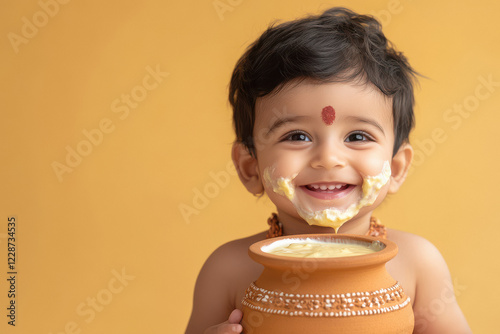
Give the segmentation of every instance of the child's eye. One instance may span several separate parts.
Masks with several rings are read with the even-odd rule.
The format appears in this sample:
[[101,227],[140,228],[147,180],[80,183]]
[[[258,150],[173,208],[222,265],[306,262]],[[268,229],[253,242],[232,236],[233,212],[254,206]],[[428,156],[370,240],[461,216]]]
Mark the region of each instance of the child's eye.
[[311,141],[311,140],[307,134],[303,132],[299,131],[295,131],[295,132],[288,133],[288,134],[284,136],[283,141],[304,141],[308,142]]
[[346,142],[352,142],[369,141],[373,141],[373,138],[365,132],[359,131],[360,132],[355,132],[348,135],[346,139]]

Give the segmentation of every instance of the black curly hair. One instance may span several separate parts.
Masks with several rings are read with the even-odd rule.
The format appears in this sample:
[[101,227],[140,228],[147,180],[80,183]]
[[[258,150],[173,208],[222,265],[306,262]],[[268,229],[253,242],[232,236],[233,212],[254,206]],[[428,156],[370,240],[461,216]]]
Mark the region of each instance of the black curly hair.
[[396,50],[383,34],[380,23],[371,16],[358,14],[346,8],[337,7],[327,10],[319,15],[311,16],[277,25],[272,25],[249,47],[236,64],[229,86],[229,101],[233,109],[233,120],[237,141],[243,143],[252,155],[256,155],[253,137],[256,99],[278,90],[294,79],[312,79],[321,82],[340,82],[359,81],[373,84],[385,95],[393,98],[393,115],[395,139],[393,155],[403,143],[409,141],[409,134],[414,125],[414,99],[413,86],[417,73],[409,64],[405,56]]

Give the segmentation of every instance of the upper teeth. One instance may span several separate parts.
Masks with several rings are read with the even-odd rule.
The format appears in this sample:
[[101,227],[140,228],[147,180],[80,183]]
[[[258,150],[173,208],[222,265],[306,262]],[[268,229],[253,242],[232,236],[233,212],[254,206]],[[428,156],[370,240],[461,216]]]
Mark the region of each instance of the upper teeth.
[[328,185],[323,185],[313,184],[309,186],[314,189],[329,190],[339,189],[345,186],[346,184]]

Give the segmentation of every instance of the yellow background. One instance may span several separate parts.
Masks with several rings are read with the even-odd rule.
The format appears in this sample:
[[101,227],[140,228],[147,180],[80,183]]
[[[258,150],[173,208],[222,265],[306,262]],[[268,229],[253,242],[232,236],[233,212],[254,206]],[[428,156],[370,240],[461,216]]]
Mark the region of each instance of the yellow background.
[[[38,1],[4,1],[0,4],[1,96],[0,227],[0,327],[1,333],[182,333],[188,320],[195,278],[205,259],[218,245],[265,229],[272,206],[267,199],[257,200],[246,192],[228,165],[233,137],[230,109],[227,102],[227,86],[233,66],[246,47],[275,19],[288,20],[340,4],[381,18],[387,37],[406,54],[413,66],[426,77],[417,89],[417,126],[411,138],[420,156],[400,194],[387,199],[376,213],[387,226],[423,235],[440,249],[450,268],[460,304],[474,332],[487,333],[496,328],[499,297],[498,206],[498,125],[500,121],[499,4],[493,0],[458,1],[402,0],[364,1],[241,0],[169,1],[70,1],[51,8],[52,16],[41,14],[42,6]],[[11,214],[18,217],[17,327],[7,326],[6,237],[7,219]],[[52,164],[66,164],[68,149],[86,153],[70,172],[57,176]],[[111,106],[125,95],[133,93],[142,100],[126,115]],[[148,69],[169,73],[158,79],[154,89],[144,90]],[[13,34],[23,38],[23,26],[37,19],[37,31],[24,29],[29,38],[13,44]],[[182,216],[180,208],[197,210],[187,218]],[[84,130],[96,135],[90,148]],[[124,284],[113,277],[123,271],[127,275]],[[498,83],[488,90],[480,78]],[[468,112],[459,117],[453,111],[454,105]],[[225,11],[217,11],[213,3],[226,5]],[[107,133],[96,134],[103,121]],[[150,89],[155,82],[150,76],[146,83]],[[91,300],[98,302],[92,317]],[[212,196],[202,201],[198,192]],[[212,176],[219,175],[219,185]]]

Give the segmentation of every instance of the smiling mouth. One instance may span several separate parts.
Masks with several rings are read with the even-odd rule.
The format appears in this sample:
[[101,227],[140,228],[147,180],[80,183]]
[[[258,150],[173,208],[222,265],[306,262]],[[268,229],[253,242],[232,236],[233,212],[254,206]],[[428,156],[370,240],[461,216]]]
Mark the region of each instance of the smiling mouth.
[[340,190],[345,190],[351,185],[349,184],[309,184],[311,185],[306,185],[305,188],[311,191],[324,192],[332,192]]
[[306,185],[299,187],[304,190],[305,193],[313,197],[323,200],[331,200],[341,198],[347,196],[356,186],[352,184],[340,183],[315,183]]

